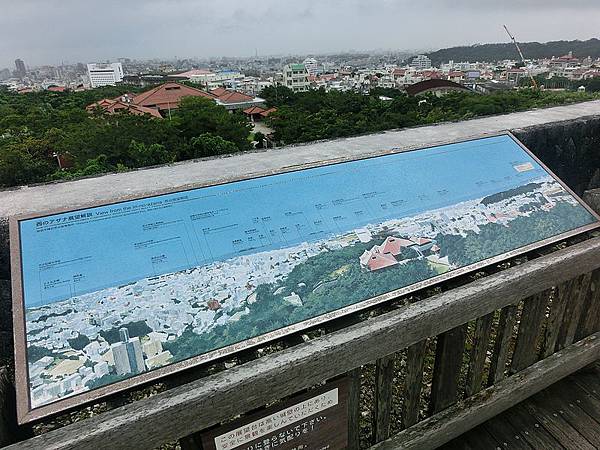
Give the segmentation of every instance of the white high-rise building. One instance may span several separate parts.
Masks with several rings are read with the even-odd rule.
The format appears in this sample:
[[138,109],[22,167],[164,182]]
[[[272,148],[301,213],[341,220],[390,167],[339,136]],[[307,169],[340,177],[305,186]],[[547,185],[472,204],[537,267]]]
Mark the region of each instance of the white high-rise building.
[[416,69],[421,70],[428,69],[432,67],[432,63],[430,58],[429,58],[425,55],[419,55],[415,57],[414,57],[410,65],[412,67]]
[[99,63],[87,64],[88,75],[90,82],[92,88],[110,85],[114,85],[123,80],[123,69],[121,63],[109,63],[105,64]]
[[290,89],[295,92],[304,92],[308,91],[310,84],[308,78],[309,72],[304,64],[289,64],[283,67],[283,81],[284,85]]

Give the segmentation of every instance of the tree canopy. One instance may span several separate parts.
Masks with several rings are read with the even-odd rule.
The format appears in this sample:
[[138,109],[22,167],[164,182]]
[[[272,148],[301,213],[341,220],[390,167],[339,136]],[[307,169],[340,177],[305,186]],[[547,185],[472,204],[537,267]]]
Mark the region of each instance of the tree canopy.
[[[74,178],[247,150],[251,148],[251,126],[242,112],[231,113],[211,100],[198,97],[184,98],[178,109],[172,110],[168,118],[160,119],[148,115],[106,114],[99,109],[90,113],[84,107],[103,98],[112,98],[141,89],[134,86],[122,85],[79,92],[41,92],[18,94],[0,87],[0,187]],[[444,121],[457,121],[479,116],[505,113],[596,98],[596,94],[572,92],[543,92],[526,89],[483,95],[465,92],[457,92],[442,96],[411,97],[396,89],[374,89],[368,94],[318,90],[295,94],[284,86],[266,88],[261,94],[269,106],[276,106],[278,110],[267,119],[274,132],[274,139],[283,144],[288,144],[343,137]],[[68,162],[68,168],[59,168],[58,159]],[[392,99],[383,101],[381,94]],[[262,141],[262,134],[254,137]]]
[[[0,187],[72,178],[173,162],[187,159],[246,150],[251,146],[248,138],[250,129],[245,117],[239,113],[230,114],[225,108],[208,99],[192,97],[183,99],[180,109],[173,110],[170,118],[160,119],[145,115],[133,115],[126,113],[110,115],[99,110],[89,113],[84,107],[103,98],[111,98],[140,89],[132,86],[102,88],[81,92],[66,92],[62,93],[45,91],[27,94],[19,94],[0,88]],[[71,163],[72,167],[61,171],[56,159],[59,154]]]
[[[527,89],[496,92],[488,95],[466,92],[454,92],[438,97],[433,94],[415,97],[408,96],[401,91],[392,89],[381,90],[375,89],[368,95],[352,92],[313,90],[301,93],[295,93],[284,87],[266,89],[261,95],[267,100],[270,106],[276,106],[278,110],[269,117],[269,122],[275,133],[275,139],[287,144],[343,137],[392,129],[448,121],[466,120],[474,117],[507,113],[585,100],[595,98],[594,94],[573,92],[549,92]],[[383,94],[393,100],[382,100],[378,97]]]

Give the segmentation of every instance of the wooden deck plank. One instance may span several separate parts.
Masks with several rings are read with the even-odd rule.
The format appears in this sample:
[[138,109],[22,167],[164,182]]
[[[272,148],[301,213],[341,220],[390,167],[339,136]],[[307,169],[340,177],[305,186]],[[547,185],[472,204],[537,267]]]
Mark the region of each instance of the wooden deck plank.
[[519,430],[524,439],[535,449],[558,449],[565,448],[541,425],[539,421],[528,412],[522,404],[519,404],[509,410],[506,414],[507,419],[515,428]]
[[539,449],[596,449],[600,444],[600,365],[596,364],[565,378],[452,441],[447,446],[441,447],[443,450],[476,448],[481,449],[493,448],[522,450]]
[[582,389],[600,401],[600,376],[593,373],[588,373],[582,372],[568,378],[574,382]]
[[563,392],[569,397],[569,403],[575,403],[591,417],[598,422],[600,428],[600,399],[587,392],[574,382],[570,381],[562,381],[551,387],[559,392]]
[[563,446],[569,449],[576,450],[596,450],[596,448],[574,428],[564,418],[547,407],[538,401],[531,399],[523,403],[528,412],[535,417],[550,434]]
[[497,450],[502,448],[499,442],[482,426],[478,426],[465,436],[465,441],[468,448],[475,450]]
[[520,433],[507,419],[506,414],[502,414],[482,425],[494,438],[499,444],[501,448],[520,450],[530,450],[532,448]]
[[536,404],[541,405],[551,413],[555,417],[560,416],[569,423],[577,432],[591,443],[600,443],[600,428],[599,424],[575,403],[569,401],[570,399],[565,392],[557,392],[556,389],[547,389],[534,396],[532,400]]

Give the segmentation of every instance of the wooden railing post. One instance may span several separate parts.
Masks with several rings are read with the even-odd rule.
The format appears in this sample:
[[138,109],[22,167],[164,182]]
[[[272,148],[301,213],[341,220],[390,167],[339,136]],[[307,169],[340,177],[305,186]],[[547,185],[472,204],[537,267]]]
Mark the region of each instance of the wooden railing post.
[[585,313],[584,309],[591,282],[591,273],[587,273],[578,278],[571,300],[573,306],[570,310],[570,316],[564,325],[565,329],[564,345],[566,346],[572,344],[575,340],[575,338],[582,314]]
[[470,353],[469,368],[467,376],[466,391],[466,395],[470,396],[480,391],[482,387],[484,366],[491,333],[491,329],[494,316],[493,312],[477,319],[476,322],[472,348]]
[[488,385],[490,386],[504,379],[510,344],[516,319],[517,305],[508,305],[501,309],[492,358],[489,371],[488,380]]
[[457,401],[458,385],[458,381],[462,364],[466,332],[468,324],[465,323],[438,336],[431,394],[430,411],[434,414],[448,407]]
[[404,402],[402,412],[402,428],[407,428],[417,423],[420,411],[420,398],[421,396],[425,354],[427,342],[426,338],[409,347],[408,346],[406,369],[406,374],[404,384]]
[[360,419],[361,415],[360,406],[361,376],[361,368],[359,367],[348,372],[347,375],[349,377],[350,381],[348,400],[348,450],[359,450],[360,446]]
[[585,313],[581,317],[578,334],[578,338],[583,338],[600,330],[600,269],[593,271],[590,284],[589,301],[585,309]]
[[550,311],[545,332],[541,353],[541,359],[546,358],[555,352],[556,346],[558,340],[560,328],[562,324],[567,304],[569,300],[573,288],[574,280],[570,280],[560,284],[556,288],[552,302],[550,307]]
[[518,333],[514,351],[511,363],[511,372],[515,373],[531,365],[537,361],[538,355],[536,350],[541,327],[544,320],[549,297],[551,291],[547,290],[530,298],[524,300],[523,308],[520,320]]
[[392,404],[392,390],[394,374],[394,354],[378,359],[376,362],[375,385],[375,407],[373,425],[373,443],[377,443],[388,438],[389,436],[390,420]]

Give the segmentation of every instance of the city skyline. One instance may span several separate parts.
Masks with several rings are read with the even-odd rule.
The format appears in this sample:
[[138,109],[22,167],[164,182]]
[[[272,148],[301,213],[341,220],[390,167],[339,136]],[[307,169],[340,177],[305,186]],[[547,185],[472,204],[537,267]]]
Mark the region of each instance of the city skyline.
[[[5,36],[0,41],[0,67],[14,68],[15,59],[22,58],[29,67],[50,64],[112,60],[122,57],[139,59],[176,58],[240,57],[256,55],[320,54],[350,51],[416,51],[488,42],[508,42],[502,24],[506,23],[521,41],[547,41],[563,39],[587,39],[597,34],[595,25],[600,19],[600,4],[587,0],[578,0],[565,5],[558,1],[542,2],[536,0],[487,5],[475,4],[469,0],[461,0],[450,5],[445,2],[426,2],[411,4],[405,1],[345,2],[335,1],[323,4],[310,0],[303,0],[283,7],[271,0],[251,3],[238,1],[227,7],[203,2],[153,0],[145,3],[132,2],[127,4],[107,2],[102,9],[94,11],[96,28],[85,19],[89,14],[88,6],[69,0],[65,2],[49,2],[27,1],[4,5],[0,24]],[[535,22],[530,20],[532,13],[536,18]],[[130,26],[133,19],[137,26]]]

